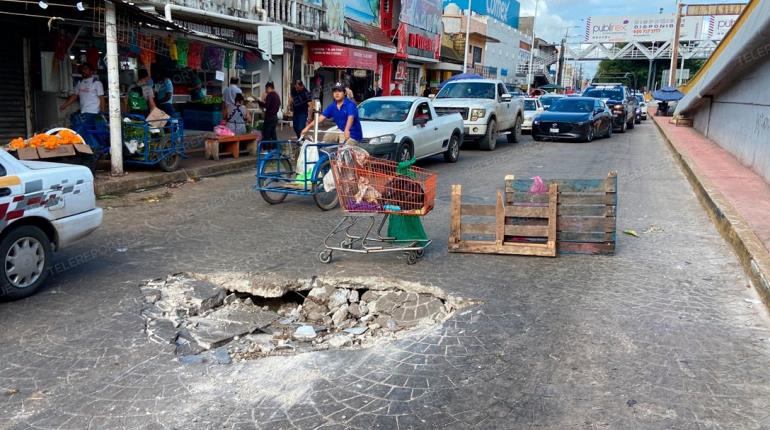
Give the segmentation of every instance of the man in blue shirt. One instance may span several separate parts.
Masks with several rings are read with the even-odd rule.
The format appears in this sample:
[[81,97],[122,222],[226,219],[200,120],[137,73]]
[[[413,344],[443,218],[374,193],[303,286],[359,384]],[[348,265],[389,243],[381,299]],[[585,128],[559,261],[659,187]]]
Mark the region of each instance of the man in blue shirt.
[[[346,89],[343,83],[337,82],[333,89],[333,102],[324,109],[323,113],[319,116],[318,121],[322,122],[327,118],[331,118],[339,129],[343,131],[344,139],[344,143],[351,145],[357,145],[363,138],[363,134],[356,104],[352,101],[346,98]],[[316,120],[313,120],[303,129],[301,134],[304,134],[314,126]]]

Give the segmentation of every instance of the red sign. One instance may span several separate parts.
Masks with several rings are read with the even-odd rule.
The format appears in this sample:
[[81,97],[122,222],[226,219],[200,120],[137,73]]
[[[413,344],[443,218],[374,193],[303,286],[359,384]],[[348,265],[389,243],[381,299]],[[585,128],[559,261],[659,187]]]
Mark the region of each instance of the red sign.
[[394,80],[398,81],[402,81],[406,80],[407,76],[407,63],[404,61],[398,61],[397,64]]
[[439,59],[437,52],[440,52],[440,35],[422,30],[407,24],[401,23],[397,31],[397,36],[398,40],[396,57],[401,58],[406,58],[410,55],[424,58]]
[[371,51],[338,45],[330,44],[311,44],[309,47],[309,61],[312,63],[320,63],[320,67],[363,69],[375,71],[377,68],[377,54]]
[[408,37],[408,46],[419,50],[428,51],[434,51],[433,43],[432,39],[421,34],[411,33]]

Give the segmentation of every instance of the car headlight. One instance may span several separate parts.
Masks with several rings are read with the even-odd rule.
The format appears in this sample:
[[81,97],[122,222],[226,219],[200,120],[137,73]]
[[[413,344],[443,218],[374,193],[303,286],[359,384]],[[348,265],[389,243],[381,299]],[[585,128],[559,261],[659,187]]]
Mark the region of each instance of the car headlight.
[[617,104],[613,106],[614,109],[621,110],[623,109],[623,105],[621,104]]
[[535,119],[534,121],[533,119],[533,124],[536,125],[540,123],[541,122],[537,119]]
[[475,108],[477,109],[471,109],[470,116],[471,121],[475,121],[481,118],[484,118],[486,111],[485,109],[481,109]]
[[375,145],[393,143],[395,140],[395,135],[391,134],[387,135],[385,135],[377,137],[370,139],[368,143],[371,145]]
[[532,120],[533,116],[534,115],[526,115],[525,114],[524,119],[528,121],[531,120]]

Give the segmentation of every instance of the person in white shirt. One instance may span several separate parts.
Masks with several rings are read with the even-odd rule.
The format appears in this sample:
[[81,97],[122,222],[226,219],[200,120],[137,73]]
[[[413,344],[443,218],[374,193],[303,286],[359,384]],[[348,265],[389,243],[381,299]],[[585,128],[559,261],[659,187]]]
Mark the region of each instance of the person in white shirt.
[[80,113],[88,116],[97,115],[105,110],[104,90],[101,81],[93,75],[93,69],[87,62],[80,67],[82,78],[80,82],[76,85],[71,96],[61,105],[60,110],[63,111],[77,100],[80,106]]
[[242,94],[242,90],[238,85],[240,80],[236,77],[231,77],[229,86],[223,90],[222,94],[223,106],[222,105],[223,117],[228,112],[232,112],[235,106],[235,98],[237,94]]

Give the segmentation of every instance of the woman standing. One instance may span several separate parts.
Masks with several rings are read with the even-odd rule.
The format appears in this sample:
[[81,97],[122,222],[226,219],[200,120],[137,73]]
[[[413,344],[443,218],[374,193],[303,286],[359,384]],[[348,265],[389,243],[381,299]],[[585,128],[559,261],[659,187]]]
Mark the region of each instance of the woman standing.
[[236,135],[246,134],[246,124],[251,122],[251,115],[244,105],[244,99],[243,94],[239,93],[235,95],[234,104],[227,114],[227,127]]

